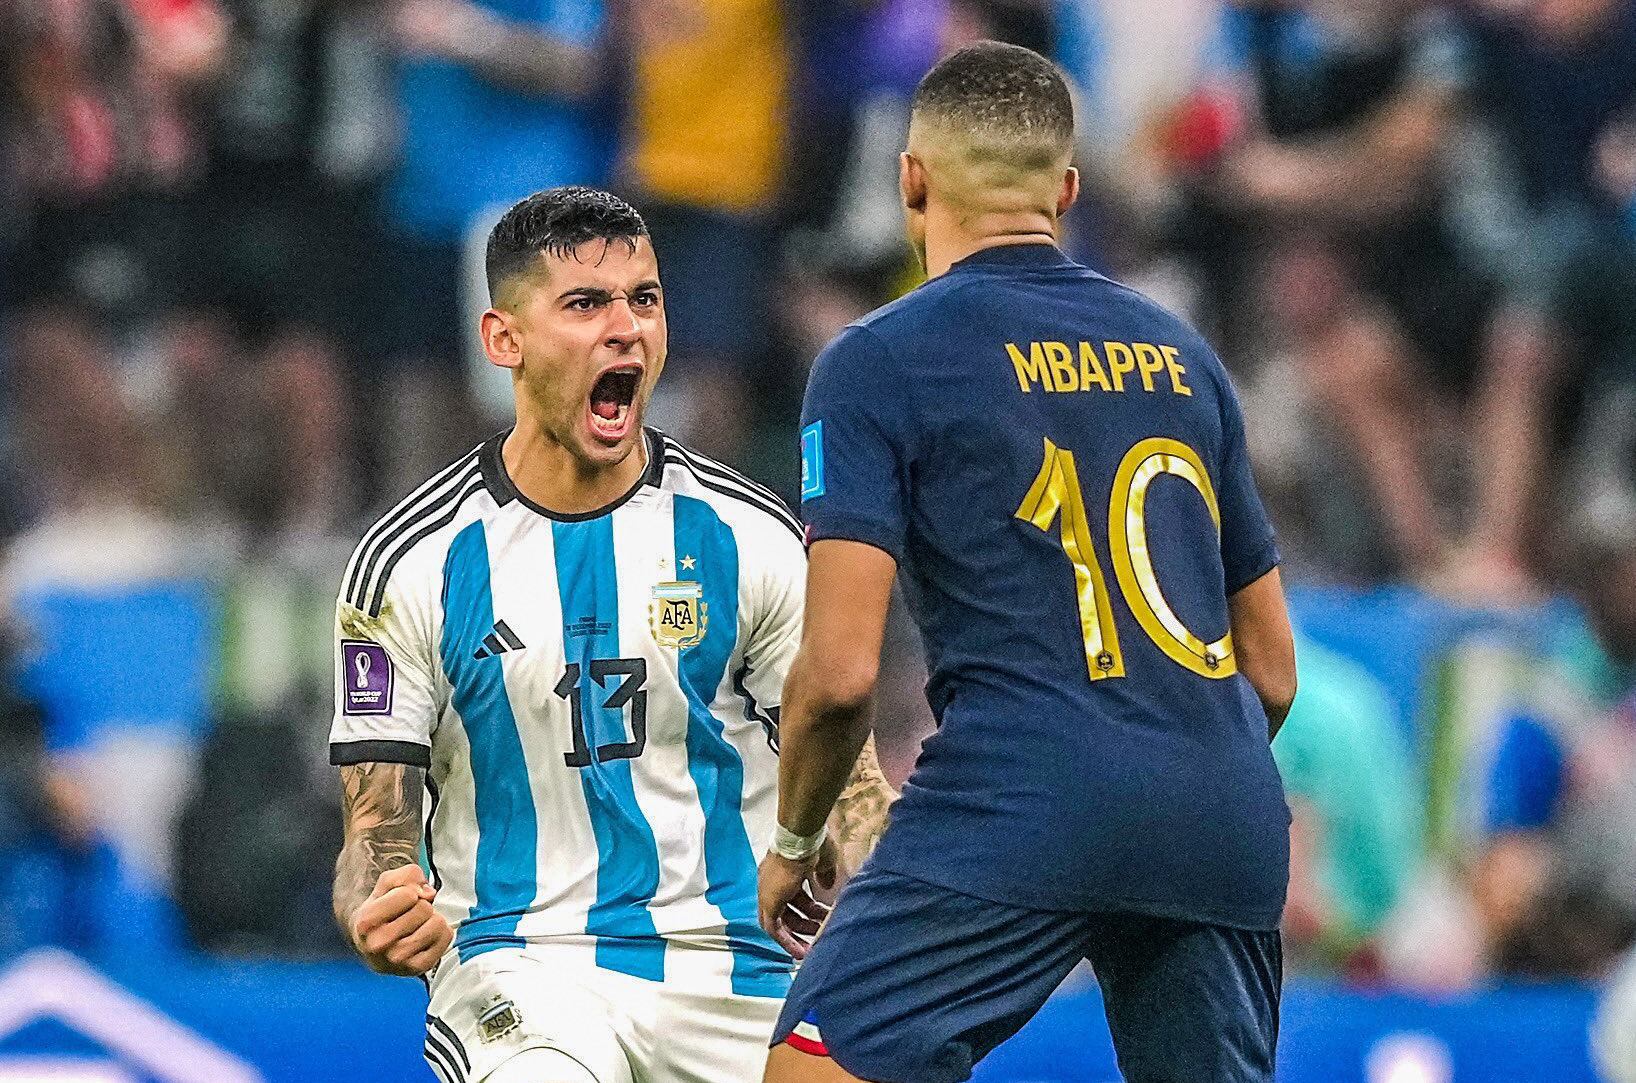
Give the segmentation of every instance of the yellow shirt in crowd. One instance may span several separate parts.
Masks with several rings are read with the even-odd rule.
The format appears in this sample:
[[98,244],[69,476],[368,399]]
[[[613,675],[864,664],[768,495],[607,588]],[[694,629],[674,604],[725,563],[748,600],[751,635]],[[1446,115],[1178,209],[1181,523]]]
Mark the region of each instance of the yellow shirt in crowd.
[[790,64],[777,0],[648,0],[643,10],[642,43],[635,67],[633,148],[630,164],[634,180],[651,196],[675,203],[739,212],[758,210],[773,197],[782,166]]

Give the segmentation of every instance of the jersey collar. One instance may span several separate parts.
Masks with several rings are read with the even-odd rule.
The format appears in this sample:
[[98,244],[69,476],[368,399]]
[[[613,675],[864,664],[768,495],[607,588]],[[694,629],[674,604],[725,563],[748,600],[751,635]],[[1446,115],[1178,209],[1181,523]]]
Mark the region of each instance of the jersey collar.
[[510,477],[503,460],[502,446],[512,430],[507,429],[490,438],[479,451],[479,463],[484,484],[498,505],[503,506],[515,501],[542,516],[555,521],[580,522],[596,519],[611,513],[629,501],[646,485],[660,486],[665,462],[665,454],[658,430],[644,427],[643,434],[648,460],[643,474],[629,490],[608,505],[582,513],[555,512],[532,500],[520,491]]
[[974,267],[1000,266],[1005,267],[1050,268],[1074,266],[1074,262],[1057,246],[1049,243],[995,245],[982,249],[953,264],[950,271]]

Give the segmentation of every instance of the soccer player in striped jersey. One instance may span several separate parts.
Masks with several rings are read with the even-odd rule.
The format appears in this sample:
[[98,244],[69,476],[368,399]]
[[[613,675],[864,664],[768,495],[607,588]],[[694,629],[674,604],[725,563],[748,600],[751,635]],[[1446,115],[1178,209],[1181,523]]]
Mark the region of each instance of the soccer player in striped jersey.
[[[444,1083],[712,1083],[757,1079],[793,961],[756,923],[756,870],[774,830],[780,691],[800,634],[806,557],[798,523],[771,492],[640,423],[666,356],[665,317],[656,256],[639,213],[607,192],[562,187],[522,200],[493,229],[486,254],[491,301],[480,328],[488,358],[513,372],[517,425],[480,445],[396,506],[366,534],[344,573],[337,619],[338,698],[329,756],[342,770],[346,832],[335,884],[335,913],[362,957],[380,972],[425,976],[430,993],[425,1057]],[[835,822],[830,861],[844,865],[866,852],[891,796],[869,750]]]

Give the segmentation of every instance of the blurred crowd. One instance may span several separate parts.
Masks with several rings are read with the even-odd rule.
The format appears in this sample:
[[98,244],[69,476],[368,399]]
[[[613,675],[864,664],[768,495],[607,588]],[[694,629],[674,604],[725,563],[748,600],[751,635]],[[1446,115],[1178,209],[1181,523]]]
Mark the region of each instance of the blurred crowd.
[[[563,182],[611,186],[645,212],[666,280],[671,357],[651,421],[789,494],[796,478],[795,421],[808,362],[846,322],[916,285],[920,271],[902,241],[895,163],[915,82],[947,50],[993,36],[1054,56],[1078,88],[1085,197],[1068,221],[1075,256],[1186,313],[1217,342],[1242,391],[1260,480],[1278,523],[1301,636],[1300,699],[1275,748],[1294,807],[1294,871],[1286,929],[1295,966],[1363,982],[1453,989],[1495,976],[1598,977],[1636,936],[1636,439],[1636,0],[8,0],[0,5],[0,546],[0,957],[46,942],[95,956],[188,949],[304,957],[341,952],[327,902],[340,818],[326,751],[333,600],[345,553],[372,516],[507,419],[510,383],[476,353],[483,237],[506,205]],[[928,727],[915,634],[900,621],[891,639],[878,727],[890,773],[904,776]]]

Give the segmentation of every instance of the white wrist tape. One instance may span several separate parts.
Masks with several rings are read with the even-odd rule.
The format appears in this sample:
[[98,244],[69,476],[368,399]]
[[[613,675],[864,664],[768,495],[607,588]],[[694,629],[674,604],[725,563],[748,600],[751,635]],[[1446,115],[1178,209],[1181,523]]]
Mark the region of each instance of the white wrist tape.
[[805,861],[818,852],[827,836],[827,825],[823,826],[815,834],[805,836],[797,835],[789,831],[780,824],[776,824],[772,844],[773,851],[783,858],[793,861]]

